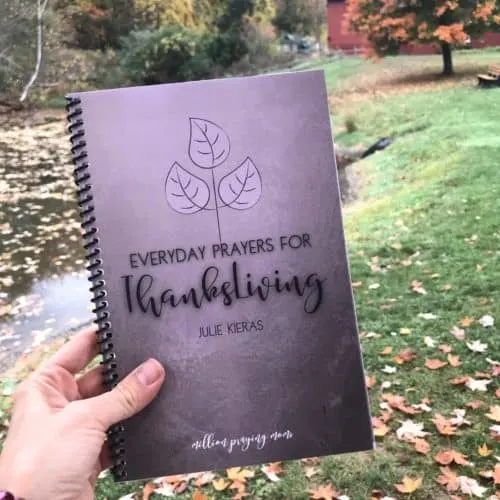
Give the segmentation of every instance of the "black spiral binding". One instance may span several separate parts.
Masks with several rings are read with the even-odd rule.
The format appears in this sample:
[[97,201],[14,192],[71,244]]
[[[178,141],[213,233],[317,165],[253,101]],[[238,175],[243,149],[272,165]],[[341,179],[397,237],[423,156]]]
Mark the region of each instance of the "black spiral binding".
[[[89,280],[92,284],[90,290],[93,295],[92,301],[95,306],[93,311],[96,316],[95,322],[98,327],[97,334],[102,358],[104,386],[109,390],[116,385],[118,376],[116,370],[116,356],[113,349],[111,324],[106,295],[105,283],[100,255],[98,232],[94,211],[91,178],[88,167],[84,126],[82,115],[81,99],[73,96],[67,96],[67,118],[70,123],[68,129],[70,134],[71,150],[75,167],[74,176],[77,187],[78,204],[80,208],[81,226],[83,230],[84,246],[90,274]],[[108,430],[108,441],[113,465],[111,469],[113,475],[116,480],[122,481],[127,479],[123,432],[124,428],[122,424],[116,424]]]

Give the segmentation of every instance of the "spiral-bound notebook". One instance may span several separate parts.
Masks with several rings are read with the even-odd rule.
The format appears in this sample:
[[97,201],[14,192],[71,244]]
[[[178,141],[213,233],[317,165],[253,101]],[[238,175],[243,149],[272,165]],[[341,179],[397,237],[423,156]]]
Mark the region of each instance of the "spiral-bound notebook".
[[134,479],[370,449],[373,443],[342,225],[340,199],[324,77],[321,71],[306,72],[77,93],[68,96],[68,114],[79,199],[107,385],[109,389],[145,359],[156,356],[167,368],[168,377],[157,399],[139,415],[110,429],[109,438],[115,463],[113,470],[116,480]]

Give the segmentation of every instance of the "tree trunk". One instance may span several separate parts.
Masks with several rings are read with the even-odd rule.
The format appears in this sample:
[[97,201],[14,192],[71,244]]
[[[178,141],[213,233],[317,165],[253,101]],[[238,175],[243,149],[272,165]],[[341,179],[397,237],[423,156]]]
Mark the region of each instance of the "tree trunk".
[[442,42],[441,45],[443,60],[443,75],[450,76],[454,73],[453,69],[453,65],[451,45],[446,42]]

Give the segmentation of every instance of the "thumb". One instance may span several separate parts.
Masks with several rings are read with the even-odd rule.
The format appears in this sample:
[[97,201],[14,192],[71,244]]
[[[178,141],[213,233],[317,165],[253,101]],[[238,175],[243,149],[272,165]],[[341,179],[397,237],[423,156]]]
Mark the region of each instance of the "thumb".
[[149,359],[138,367],[118,384],[114,389],[99,396],[84,401],[91,407],[89,409],[99,423],[106,429],[114,424],[127,419],[139,412],[153,400],[159,391],[165,377],[165,371],[162,365],[156,359]]

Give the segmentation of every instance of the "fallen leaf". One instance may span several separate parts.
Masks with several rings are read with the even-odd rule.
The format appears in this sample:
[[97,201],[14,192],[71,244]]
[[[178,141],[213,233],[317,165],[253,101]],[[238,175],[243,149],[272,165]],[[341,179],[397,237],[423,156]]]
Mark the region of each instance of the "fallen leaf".
[[477,340],[470,342],[466,342],[467,347],[472,351],[481,353],[486,351],[488,346],[488,344],[482,343],[478,340]]
[[493,476],[494,484],[496,485],[500,484],[500,464],[497,463],[495,466]]
[[419,313],[418,316],[419,317],[423,319],[428,320],[437,319],[438,317],[438,316],[432,313]]
[[434,456],[434,460],[438,463],[442,465],[449,465],[454,462],[459,465],[469,465],[469,463],[464,455],[452,449],[448,450],[443,450]]
[[500,422],[500,405],[490,406],[490,412],[486,414],[487,417],[492,420],[496,422]]
[[500,440],[500,425],[493,425],[489,427],[490,434],[492,438],[496,440]]
[[450,354],[449,353],[447,357],[449,365],[453,367],[458,367],[462,365],[462,363],[460,360],[459,355],[455,355]]
[[484,406],[484,402],[475,400],[477,401],[473,401],[466,403],[466,406],[473,409],[477,409],[483,406]]
[[440,344],[439,346],[439,350],[443,353],[447,354],[452,352],[452,345],[448,344]]
[[397,439],[404,440],[412,440],[416,438],[420,438],[424,437],[430,433],[423,431],[424,425],[423,423],[416,423],[411,420],[405,420],[402,424],[396,431]]
[[432,420],[436,427],[436,428],[440,434],[448,436],[456,434],[456,427],[447,419],[438,413],[434,415]]
[[437,359],[426,359],[424,366],[428,368],[428,369],[435,370],[439,369],[449,364],[445,361],[444,361]]
[[238,494],[245,496],[246,496],[245,493],[246,483],[240,480],[235,480],[230,484],[229,489],[236,490]]
[[143,488],[142,495],[142,500],[149,500],[150,497],[152,493],[156,490],[157,486],[156,484],[152,483],[148,483],[147,482]]
[[197,487],[202,487],[212,482],[216,475],[211,472],[203,472],[194,482],[194,486]]
[[396,489],[401,493],[411,494],[416,490],[421,487],[422,483],[422,478],[413,479],[407,476],[404,476],[401,484],[395,484]]
[[396,367],[392,367],[388,365],[385,365],[383,369],[381,371],[388,374],[392,374],[396,372]]
[[431,348],[435,347],[435,340],[433,339],[429,336],[425,336],[424,339],[424,343],[427,347]]
[[450,331],[450,332],[457,340],[462,341],[465,339],[465,334],[466,336],[465,330],[460,328],[454,325]]
[[492,450],[488,448],[488,447],[485,443],[478,447],[478,452],[479,456],[484,457],[491,455],[492,451]]
[[310,479],[312,477],[316,475],[320,472],[320,469],[317,467],[312,466],[308,466],[304,468],[304,473],[306,477],[306,478]]
[[457,474],[448,467],[440,467],[441,475],[437,478],[437,482],[445,486],[448,492],[452,492],[456,491],[459,487],[459,483]]
[[475,377],[480,378],[491,378],[491,377],[490,373],[485,372],[481,372],[477,371],[476,373],[475,371]]
[[374,387],[376,383],[376,378],[373,376],[365,376],[365,383],[367,388],[370,389]]
[[487,314],[485,315],[484,315],[478,320],[480,324],[484,327],[490,327],[494,326],[494,319],[491,315]]
[[459,427],[463,425],[472,425],[470,421],[466,419],[465,418],[466,410],[462,409],[455,409],[451,412],[456,416],[453,417],[449,420],[451,424]]
[[208,500],[208,497],[198,489],[197,489],[193,492],[192,499],[193,500]]
[[377,437],[384,437],[390,430],[390,428],[384,424],[374,428],[373,430],[373,434]]
[[478,497],[482,497],[487,490],[487,488],[480,486],[477,480],[470,478],[466,476],[459,476],[458,479],[459,487],[462,493],[469,495]]
[[388,355],[392,353],[392,347],[390,346],[386,346],[380,353],[380,355]]
[[412,330],[411,329],[406,327],[402,327],[401,329],[400,327],[400,334],[403,335],[408,335],[410,334]]
[[244,483],[246,482],[247,478],[251,478],[254,476],[254,472],[248,469],[243,469],[240,467],[234,467],[226,470],[227,475],[228,479],[232,480],[233,481],[240,481]]
[[218,491],[222,491],[226,489],[229,485],[230,483],[223,478],[218,478],[220,479],[214,479],[212,482],[212,484],[215,490]]
[[419,453],[424,454],[422,455],[427,455],[430,450],[430,446],[428,442],[424,439],[421,439],[417,438],[414,443],[415,447],[415,450]]
[[423,295],[427,295],[427,292],[420,281],[416,280],[413,280],[411,283],[411,290],[416,293]]
[[273,482],[276,482],[280,480],[278,476],[278,474],[282,473],[283,471],[282,467],[280,462],[275,462],[268,465],[262,466],[261,468],[262,472],[266,475],[269,480]]
[[467,316],[459,320],[460,327],[461,326],[465,328],[468,327],[474,322],[474,318],[472,317]]
[[311,499],[322,500],[333,500],[340,495],[339,493],[333,489],[332,485],[321,485],[317,487],[319,488],[309,490],[310,496]]
[[160,495],[165,497],[169,497],[176,496],[176,494],[173,486],[168,484],[157,488],[154,492],[155,494]]
[[472,377],[464,376],[462,377],[460,377],[452,379],[450,382],[455,385],[459,385],[467,383],[471,378]]
[[474,391],[486,392],[487,390],[487,386],[493,381],[489,380],[480,380],[469,378],[465,384],[468,388]]
[[417,356],[417,355],[412,349],[408,348],[405,349],[399,352],[395,358],[395,362],[399,364],[403,364],[410,361],[414,360]]

